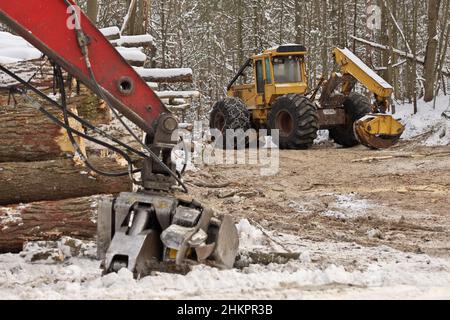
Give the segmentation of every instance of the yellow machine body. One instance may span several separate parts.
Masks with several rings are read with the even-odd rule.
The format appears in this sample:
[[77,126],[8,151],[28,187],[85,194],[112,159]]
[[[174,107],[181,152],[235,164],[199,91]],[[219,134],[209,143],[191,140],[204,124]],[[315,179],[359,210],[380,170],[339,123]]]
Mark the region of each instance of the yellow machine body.
[[[374,94],[374,101],[370,115],[370,121],[358,121],[354,123],[356,136],[359,141],[368,147],[377,148],[388,148],[397,142],[404,130],[403,125],[385,112],[389,109],[389,99],[393,92],[393,87],[378,75],[348,49],[334,48],[333,55],[339,70],[331,75],[329,79],[320,83],[310,99],[314,102],[317,91],[321,88],[323,92],[317,104],[317,113],[320,129],[330,129],[337,126],[347,125],[349,117],[345,115],[349,111],[344,109],[344,102],[358,82]],[[251,115],[253,124],[258,127],[267,127],[268,119],[272,104],[279,97],[290,94],[307,95],[308,91],[307,76],[305,58],[308,52],[304,46],[292,44],[269,49],[248,59],[228,86],[228,96],[240,98],[244,103]],[[244,84],[234,84],[240,76],[244,78]],[[251,67],[251,76],[244,73]],[[245,83],[250,76],[254,80],[249,83]]]
[[[258,55],[255,55],[250,58],[254,82],[249,84],[233,85],[228,88],[228,96],[238,97],[245,103],[252,114],[253,120],[258,122],[263,126],[267,121],[267,117],[270,110],[270,106],[276,98],[290,93],[305,94],[308,90],[306,68],[305,62],[306,48],[296,45],[291,48],[295,51],[280,52],[279,47],[269,49]],[[283,68],[276,63],[277,59],[285,61],[289,60],[292,67],[291,71],[299,71],[294,76],[293,74],[289,77]]]

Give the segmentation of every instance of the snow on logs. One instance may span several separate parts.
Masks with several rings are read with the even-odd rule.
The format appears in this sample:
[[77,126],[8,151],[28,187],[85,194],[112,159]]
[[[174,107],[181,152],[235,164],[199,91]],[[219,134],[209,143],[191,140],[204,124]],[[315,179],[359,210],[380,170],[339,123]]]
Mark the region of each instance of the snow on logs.
[[189,83],[193,81],[192,73],[193,75],[192,69],[188,68],[163,69],[155,68],[151,69],[139,67],[135,67],[136,72],[147,82],[168,83],[175,83],[182,82]]
[[147,34],[143,35],[123,36],[122,35],[119,39],[110,41],[114,46],[123,47],[139,47],[154,48],[154,41],[152,36]]
[[134,48],[120,47],[116,47],[116,49],[119,53],[129,64],[133,66],[140,67],[144,66],[146,59],[147,61],[147,56],[142,52],[142,48]]
[[191,107],[192,100],[197,99],[201,96],[199,91],[161,91],[156,93],[158,96],[167,107],[173,112],[178,111],[182,111],[187,109]]
[[116,26],[112,26],[114,27],[110,27],[99,29],[102,34],[109,40],[115,40],[120,39],[121,35],[120,34],[120,29]]
[[158,91],[160,92],[156,92],[156,93],[160,99],[190,99],[199,98],[200,96],[200,92],[198,91]]
[[54,241],[66,236],[82,239],[87,239],[94,240],[96,233],[96,224],[98,203],[101,196],[93,196],[55,201],[35,202],[27,204],[14,205],[6,207],[0,207],[0,253],[6,253],[11,252],[16,253],[22,251],[24,244],[29,241]]
[[[44,89],[51,88],[53,85],[53,67],[48,63],[44,63],[44,59],[34,59],[34,60],[14,62],[5,66],[12,72],[21,78],[25,80],[30,80],[29,83],[41,90]],[[2,72],[0,72],[0,88],[5,90],[15,86],[20,85],[20,83],[14,79]]]
[[34,47],[21,37],[12,34],[7,32],[0,32],[0,64],[6,64],[29,60],[38,59],[42,57],[42,53]]

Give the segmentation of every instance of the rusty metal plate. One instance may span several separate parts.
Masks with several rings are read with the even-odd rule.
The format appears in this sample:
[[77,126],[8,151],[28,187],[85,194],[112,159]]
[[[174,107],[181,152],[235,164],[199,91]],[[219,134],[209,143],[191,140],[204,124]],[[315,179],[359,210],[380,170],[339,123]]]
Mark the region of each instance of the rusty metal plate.
[[345,125],[346,121],[346,117],[345,110],[342,108],[333,108],[331,109],[318,109],[317,112],[319,124],[320,129],[326,129],[332,127],[341,125]]

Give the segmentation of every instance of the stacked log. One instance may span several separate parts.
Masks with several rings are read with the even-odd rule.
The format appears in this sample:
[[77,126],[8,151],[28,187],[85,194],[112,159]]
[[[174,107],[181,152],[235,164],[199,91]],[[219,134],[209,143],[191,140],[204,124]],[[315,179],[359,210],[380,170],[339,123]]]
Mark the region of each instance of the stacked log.
[[[24,242],[39,240],[55,240],[62,236],[68,236],[85,239],[93,239],[95,233],[96,205],[99,194],[114,194],[132,190],[132,184],[128,176],[113,178],[96,175],[79,160],[70,141],[66,131],[54,123],[39,111],[35,105],[27,104],[19,97],[18,105],[0,105],[0,207],[0,253],[21,251]],[[68,109],[95,124],[108,124],[111,120],[108,110],[101,100],[95,97],[82,87],[80,94],[69,99]],[[113,157],[92,157],[85,145],[85,141],[79,137],[75,137],[83,152],[88,154],[90,161],[95,167],[107,172],[123,172],[127,169]],[[63,119],[62,113],[50,104],[40,101],[41,105],[59,119]],[[82,132],[84,128],[74,120],[70,120],[70,126]]]
[[93,196],[91,197],[78,198],[55,201],[38,202],[26,204],[14,205],[7,207],[0,207],[0,253],[4,253],[11,252],[15,253],[20,252],[27,241],[56,240],[63,236],[67,236],[84,239],[94,239],[96,231],[96,216],[99,196]]
[[[132,184],[128,177],[113,178],[96,175],[92,172],[79,160],[65,131],[53,123],[32,106],[22,104],[23,100],[18,96],[18,103],[14,106],[7,105],[10,91],[19,85],[16,81],[4,75],[0,76],[0,253],[20,252],[27,241],[56,240],[63,236],[67,236],[84,239],[94,239],[96,231],[96,219],[98,200],[101,195],[110,195],[132,190]],[[160,84],[185,83],[193,83],[192,69],[151,69],[144,67],[148,62],[144,52],[155,52],[153,39],[148,35],[122,37],[117,26],[101,30],[123,56],[156,92]],[[76,86],[66,74],[68,89],[68,106],[71,111],[125,142],[132,144],[133,140],[128,134],[120,131],[117,124],[112,121],[109,109],[103,101],[91,93],[83,86],[75,93]],[[26,80],[33,76],[31,83],[43,91],[53,87],[53,69],[49,62],[42,59],[11,64],[7,67]],[[127,171],[122,159],[77,137],[78,142],[94,166],[105,171],[112,172]],[[167,104],[183,111],[183,122],[186,109],[194,99],[198,99],[199,95],[197,91],[163,91],[157,93]],[[45,102],[44,107],[61,120],[61,112]],[[80,124],[72,120],[70,125],[80,131],[86,130]]]
[[[106,177],[92,174],[87,168],[78,164],[71,159],[59,159],[48,161],[18,162],[0,163],[0,175],[2,183],[0,185],[0,205],[4,205],[33,202],[47,200],[47,201],[56,200],[101,194],[115,194],[124,191],[130,191],[132,188],[132,184],[128,176],[117,178]],[[117,172],[126,170],[118,164],[116,160],[109,158],[94,158],[89,160],[94,166],[100,168],[105,171]]]
[[[13,106],[9,105],[0,107],[0,162],[25,161],[23,162],[48,160],[74,155],[74,150],[65,130],[51,121],[37,109],[27,104],[20,104]],[[70,120],[71,127],[78,130],[83,130],[81,125]],[[63,119],[62,115],[49,108],[50,111],[61,120]],[[75,137],[83,150],[84,144],[80,138]]]

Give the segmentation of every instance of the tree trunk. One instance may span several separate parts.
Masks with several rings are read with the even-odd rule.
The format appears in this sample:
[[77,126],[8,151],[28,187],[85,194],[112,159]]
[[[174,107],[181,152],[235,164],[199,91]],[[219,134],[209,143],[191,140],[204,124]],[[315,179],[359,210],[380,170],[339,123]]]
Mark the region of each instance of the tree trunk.
[[87,14],[92,23],[97,24],[98,8],[98,0],[87,0]]
[[89,197],[47,202],[39,202],[17,205],[6,207],[0,207],[0,253],[6,253],[11,252],[16,253],[21,251],[25,242],[30,241],[53,241],[58,239],[63,236],[68,236],[83,239],[94,239],[96,234],[96,225],[98,202],[100,196]]
[[[128,176],[118,178],[99,176],[94,176],[89,173],[89,169],[75,164],[73,160],[69,159],[62,159],[58,160],[24,163],[0,163],[0,179],[2,182],[0,185],[0,205],[6,205],[20,203],[25,203],[39,201],[48,201],[95,195],[98,194],[114,194],[132,190],[132,184]],[[100,168],[105,171],[124,171],[124,168],[118,165],[114,159],[106,158],[93,158],[89,160],[96,168]]]
[[[0,162],[6,162],[19,161],[23,162],[34,161],[48,160],[70,156],[74,155],[74,149],[68,137],[66,130],[55,124],[39,111],[34,108],[24,104],[19,104],[16,106],[0,106]],[[71,126],[76,129],[82,131],[82,127],[77,123],[71,121]],[[84,151],[84,141],[77,137],[75,137],[80,146]],[[58,112],[53,113],[62,121],[62,115]],[[49,112],[52,109],[48,108]]]
[[436,79],[435,68],[438,43],[437,32],[437,26],[439,11],[440,4],[440,0],[428,0],[428,40],[426,50],[424,73],[425,83],[425,92],[424,101],[429,102],[433,100],[434,94],[434,87]]
[[322,39],[321,53],[322,63],[322,75],[327,76],[328,72],[328,59],[329,55],[328,46],[328,29],[327,31],[328,17],[327,13],[328,5],[327,0],[322,0],[322,4],[321,2],[322,8],[322,25],[321,23]]

